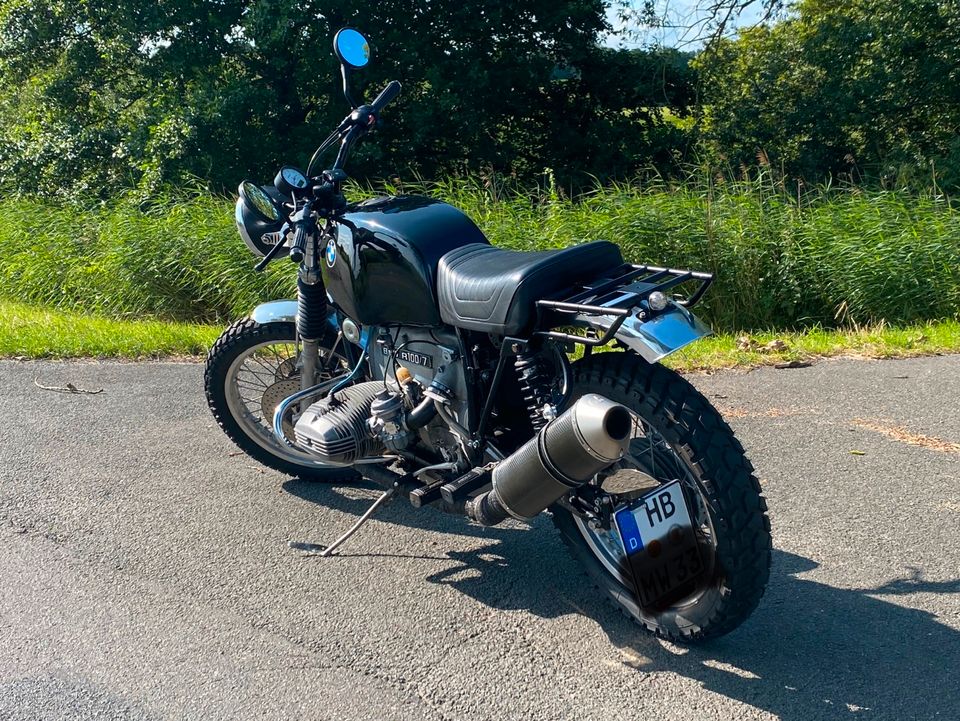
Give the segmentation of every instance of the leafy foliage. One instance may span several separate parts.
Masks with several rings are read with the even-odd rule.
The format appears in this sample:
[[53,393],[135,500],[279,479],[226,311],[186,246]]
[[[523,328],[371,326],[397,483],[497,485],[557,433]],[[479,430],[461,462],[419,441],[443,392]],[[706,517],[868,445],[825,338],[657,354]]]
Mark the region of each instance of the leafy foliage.
[[[815,324],[906,323],[957,316],[960,305],[960,213],[943,197],[915,197],[903,192],[821,191],[798,199],[764,178],[751,182],[664,184],[620,184],[586,194],[578,201],[566,199],[550,186],[533,196],[503,186],[456,181],[385,188],[391,192],[427,193],[454,203],[473,217],[496,245],[528,250],[564,246],[587,239],[607,238],[619,243],[629,261],[710,270],[719,275],[706,297],[702,311],[720,330],[805,327]],[[294,294],[293,263],[277,260],[263,276],[252,271],[254,261],[235,232],[228,201],[201,195],[190,198],[160,198],[147,213],[125,200],[90,208],[10,199],[0,201],[0,242],[9,250],[0,257],[0,297],[121,317],[150,315],[190,321],[219,321],[244,315],[258,301]]]
[[[716,40],[695,57],[675,50],[618,51],[596,43],[607,22],[605,0],[379,3],[338,0],[141,0],[113,4],[80,0],[0,0],[0,198],[0,241],[13,250],[0,259],[0,295],[120,316],[146,314],[179,319],[219,320],[243,314],[254,302],[291,293],[292,272],[278,266],[265,276],[255,275],[232,227],[229,205],[218,195],[246,176],[267,181],[282,163],[304,164],[317,143],[346,111],[330,40],[336,28],[350,24],[371,32],[377,60],[356,77],[367,98],[394,77],[405,87],[372,141],[360,146],[349,169],[359,179],[460,178],[405,187],[450,199],[474,216],[495,242],[514,247],[556,247],[599,236],[616,240],[635,261],[702,267],[721,274],[706,311],[721,327],[729,329],[837,323],[904,322],[956,316],[960,303],[960,220],[943,191],[960,191],[960,3],[937,0],[797,0],[787,19],[724,38],[727,12],[758,3],[772,11],[780,0],[711,0]],[[674,184],[679,168],[693,158],[711,171]],[[851,181],[840,191],[817,187],[826,177]],[[656,2],[643,0],[637,12],[655,18]],[[195,193],[168,195],[173,185],[203,188]],[[546,179],[539,195],[515,191]],[[75,197],[74,203],[39,201],[37,196]],[[627,18],[626,0],[607,0]]]
[[727,37],[731,17],[746,8],[777,12],[782,0],[714,0],[697,3],[709,44],[695,57],[672,49],[619,51],[597,44],[609,21],[656,24],[666,3],[655,0],[496,0],[478,5],[449,0],[410,4],[348,0],[136,0],[112,5],[81,0],[0,0],[0,192],[56,194],[66,191],[104,198],[138,185],[145,193],[195,177],[216,190],[232,190],[243,176],[268,180],[282,163],[304,164],[313,148],[346,111],[330,40],[336,28],[351,24],[368,30],[375,43],[375,62],[356,78],[368,98],[393,77],[404,82],[403,96],[388,111],[375,141],[361,145],[350,168],[358,179],[506,174],[526,183],[550,168],[561,186],[577,191],[597,180],[624,179],[651,168],[671,176],[692,159],[722,168],[763,166],[812,184],[829,177],[853,181],[960,189],[960,3],[937,0],[796,0],[785,18]]
[[529,176],[555,166],[581,178],[628,173],[655,157],[667,162],[678,143],[676,127],[662,121],[661,106],[687,107],[693,86],[685,57],[677,53],[620,52],[598,47],[595,38],[606,25],[603,0],[499,0],[478,5],[449,0],[413,4],[318,0],[136,0],[111,4],[76,0],[2,0],[0,8],[0,189],[53,192],[65,189],[102,197],[137,184],[149,189],[190,176],[203,178],[219,189],[232,188],[244,176],[268,179],[282,162],[304,162],[316,144],[347,111],[329,41],[337,27],[352,24],[369,30],[376,44],[376,61],[359,76],[369,96],[394,77],[404,83],[403,101],[392,106],[376,142],[362,147],[352,168],[359,177],[488,169]]
[[883,0],[803,0],[795,5],[793,16],[783,22],[744,31],[737,40],[721,40],[695,60],[706,90],[702,127],[714,158],[735,165],[753,165],[759,159],[796,177],[817,180],[827,174],[859,182],[866,176],[891,185],[920,178],[920,185],[934,178],[948,188],[960,188],[960,4],[935,0],[904,0],[894,3]]

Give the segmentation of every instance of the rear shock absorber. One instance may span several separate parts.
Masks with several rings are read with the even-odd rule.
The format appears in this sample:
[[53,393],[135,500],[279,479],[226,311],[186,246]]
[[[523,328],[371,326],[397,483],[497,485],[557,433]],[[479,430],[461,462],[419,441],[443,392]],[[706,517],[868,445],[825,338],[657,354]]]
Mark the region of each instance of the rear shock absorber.
[[537,432],[544,427],[548,419],[544,414],[544,408],[551,405],[551,393],[546,375],[535,353],[525,349],[516,354],[514,364],[517,372],[522,395],[528,409],[533,427]]

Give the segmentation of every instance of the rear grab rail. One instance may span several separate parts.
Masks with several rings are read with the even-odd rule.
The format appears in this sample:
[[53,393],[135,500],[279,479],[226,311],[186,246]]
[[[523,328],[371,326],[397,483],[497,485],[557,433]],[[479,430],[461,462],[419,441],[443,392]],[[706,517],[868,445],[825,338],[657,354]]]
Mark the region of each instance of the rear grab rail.
[[712,273],[645,265],[625,264],[616,270],[613,276],[601,278],[582,285],[578,291],[560,300],[537,300],[537,328],[544,328],[548,319],[550,327],[561,324],[564,316],[608,317],[613,319],[600,336],[584,336],[552,330],[537,331],[534,335],[579,343],[589,347],[602,346],[611,341],[627,318],[640,306],[640,317],[651,320],[662,311],[652,310],[646,302],[653,292],[663,293],[688,282],[698,282],[696,289],[686,297],[669,297],[673,303],[689,310],[700,301],[714,280]]

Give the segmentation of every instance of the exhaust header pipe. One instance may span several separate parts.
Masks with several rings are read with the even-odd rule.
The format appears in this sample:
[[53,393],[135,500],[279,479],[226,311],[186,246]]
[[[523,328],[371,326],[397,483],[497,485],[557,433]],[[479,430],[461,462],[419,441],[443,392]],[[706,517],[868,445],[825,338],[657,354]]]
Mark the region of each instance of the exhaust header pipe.
[[521,520],[530,520],[572,490],[586,483],[596,474],[621,458],[629,444],[633,423],[632,416],[626,407],[597,394],[589,394],[579,399],[573,406],[543,428],[536,436],[495,467],[492,473],[493,489],[467,502],[466,509],[468,517],[486,526],[496,525],[511,516]]

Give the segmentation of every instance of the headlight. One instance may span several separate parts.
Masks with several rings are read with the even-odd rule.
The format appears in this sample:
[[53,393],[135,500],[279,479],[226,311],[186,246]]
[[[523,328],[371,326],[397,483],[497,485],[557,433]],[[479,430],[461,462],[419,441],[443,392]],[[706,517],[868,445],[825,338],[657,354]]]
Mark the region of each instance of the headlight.
[[[282,229],[284,224],[284,217],[278,200],[271,196],[270,189],[264,189],[248,180],[239,185],[239,196],[235,208],[235,218],[238,230],[247,247],[257,256],[264,256],[278,243],[283,243],[285,239]],[[285,249],[279,252],[281,256],[289,251]]]

